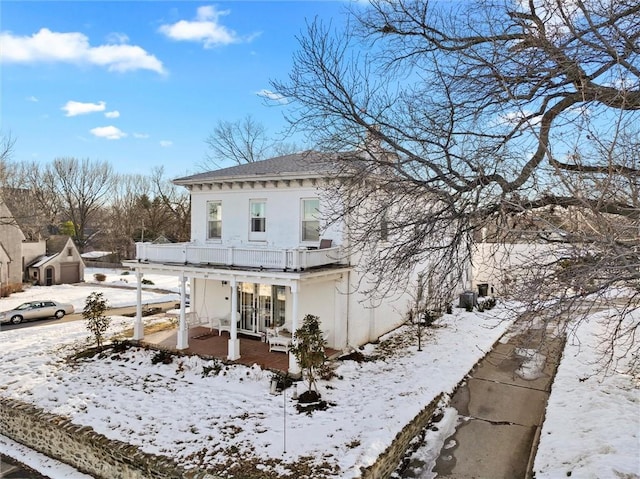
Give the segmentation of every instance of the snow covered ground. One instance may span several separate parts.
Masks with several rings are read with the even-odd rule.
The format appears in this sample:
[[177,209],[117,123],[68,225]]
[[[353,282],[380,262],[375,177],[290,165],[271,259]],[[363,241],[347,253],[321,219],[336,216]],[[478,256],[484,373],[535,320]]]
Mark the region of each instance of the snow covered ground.
[[[81,312],[85,305],[86,297],[93,291],[102,292],[110,307],[116,308],[135,305],[135,291],[137,287],[137,280],[135,274],[128,274],[124,270],[85,268],[85,285],[72,285],[68,284],[52,286],[32,286],[22,292],[14,293],[9,297],[0,299],[0,311],[9,310],[24,302],[31,301],[49,299],[73,304],[76,312]],[[154,284],[142,284],[142,304],[160,303],[170,301],[179,301],[179,284],[176,277],[159,275],[143,277]],[[99,283],[94,277],[94,273],[101,273],[106,275],[105,281]],[[167,292],[161,293],[152,290],[157,290],[158,288]]]
[[[578,327],[574,337],[569,338],[552,388],[534,467],[536,479],[553,479],[562,477],[593,478],[640,478],[640,378],[627,374],[628,358],[622,358],[606,376],[600,373],[601,365],[597,361],[603,327],[601,322],[609,313],[603,312],[592,316]],[[629,322],[640,322],[640,313],[633,318],[629,318]]]
[[[413,335],[402,329],[386,336],[380,345],[368,345],[363,351],[369,362],[343,361],[336,370],[337,378],[319,383],[323,398],[331,404],[328,410],[299,415],[289,394],[269,394],[270,373],[257,367],[231,366],[206,374],[215,363],[195,357],[178,359],[169,364],[151,364],[153,353],[137,348],[101,359],[93,358],[71,365],[63,359],[88,340],[83,321],[26,327],[0,333],[2,348],[0,366],[0,396],[17,398],[57,414],[64,415],[109,437],[137,445],[146,452],[171,455],[186,467],[224,468],[239,456],[246,462],[254,458],[265,467],[284,472],[289,464],[316,466],[314,477],[357,477],[360,466],[368,466],[389,443],[406,422],[442,391],[448,394],[511,324],[506,311],[497,308],[483,313],[455,309],[453,315],[445,315],[430,332],[418,353]],[[638,384],[630,378],[600,381],[594,379],[578,383],[591,388],[576,395],[577,367],[572,364],[561,368],[554,390],[536,468],[540,477],[566,477],[567,470],[588,471],[591,475],[572,474],[576,477],[607,477],[597,473],[605,461],[618,465],[616,470],[639,474],[638,458]],[[54,478],[84,477],[61,465],[59,471],[49,461],[0,436],[0,451]],[[73,302],[80,311],[91,289],[83,286],[79,297],[72,287],[50,287],[45,290],[59,300]],[[135,289],[108,289],[95,286],[117,305],[135,304]],[[625,422],[613,436],[622,440],[609,444],[611,420],[620,418]],[[132,318],[113,317],[112,333],[131,325]],[[605,410],[587,401],[597,392],[607,398]],[[584,412],[595,407],[604,420],[585,420]],[[162,277],[151,279],[158,286],[178,292],[177,284],[162,284]],[[0,300],[0,311],[13,306],[14,296]],[[585,459],[596,454],[591,446],[598,444],[599,464]],[[111,273],[106,283],[122,283],[117,272]],[[434,449],[439,451],[443,438],[434,438]],[[132,274],[124,285],[135,287]],[[580,415],[580,420],[565,418],[570,414]],[[574,455],[560,454],[569,447]],[[569,352],[564,361],[578,357]]]

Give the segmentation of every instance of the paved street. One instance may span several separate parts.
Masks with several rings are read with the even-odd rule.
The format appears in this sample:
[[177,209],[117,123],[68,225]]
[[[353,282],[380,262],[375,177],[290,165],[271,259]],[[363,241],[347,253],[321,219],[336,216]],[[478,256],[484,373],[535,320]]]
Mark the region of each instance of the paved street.
[[49,479],[49,478],[31,470],[20,464],[14,460],[3,455],[0,455],[0,478],[5,479]]
[[[0,331],[8,331],[28,327],[35,327],[55,323],[60,323],[81,320],[83,319],[81,312],[77,312],[66,316],[59,320],[53,318],[47,319],[24,322],[16,325],[10,324],[2,324],[0,327]],[[107,316],[118,316],[135,314],[136,310],[136,306],[128,306],[130,307],[116,308],[112,308],[107,311]],[[176,306],[176,301],[169,301],[171,302],[155,303],[143,306],[145,307],[158,307],[165,311],[172,309]]]

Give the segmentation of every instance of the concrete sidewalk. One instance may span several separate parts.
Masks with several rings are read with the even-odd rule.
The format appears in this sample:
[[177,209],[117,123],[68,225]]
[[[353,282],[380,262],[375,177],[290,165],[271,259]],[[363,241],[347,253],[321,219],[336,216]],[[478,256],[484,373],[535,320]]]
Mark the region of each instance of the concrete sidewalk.
[[525,329],[517,323],[495,347],[470,373],[464,384],[457,390],[452,399],[451,406],[457,409],[460,421],[455,433],[447,439],[433,470],[439,478],[474,479],[523,479],[531,477],[531,470],[552,381],[564,346],[564,339],[542,329]]

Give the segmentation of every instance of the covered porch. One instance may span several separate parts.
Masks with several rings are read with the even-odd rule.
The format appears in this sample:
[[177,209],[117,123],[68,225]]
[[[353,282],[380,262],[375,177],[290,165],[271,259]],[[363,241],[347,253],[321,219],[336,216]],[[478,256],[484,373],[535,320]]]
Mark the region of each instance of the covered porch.
[[[267,343],[257,338],[241,336],[239,340],[243,353],[241,357],[231,362],[248,366],[256,364],[264,369],[284,372],[288,372],[289,358],[287,353],[270,351]],[[224,333],[220,336],[214,328],[213,334],[209,328],[202,326],[189,328],[189,347],[179,351],[183,354],[192,354],[207,358],[215,358],[227,362],[227,343],[230,335]],[[148,334],[143,342],[149,346],[176,352],[177,329],[172,329]],[[338,356],[340,351],[330,348],[326,348],[326,354],[330,359]]]
[[[269,345],[260,339],[241,335],[239,341],[242,355],[232,362],[249,366],[256,364],[265,369],[287,372],[289,367],[289,358],[287,353],[269,351]],[[217,329],[212,331],[206,326],[197,326],[189,329],[189,346],[179,351],[184,354],[192,354],[204,357],[209,357],[227,361],[228,342],[231,337],[226,333],[219,335]],[[145,336],[144,343],[167,350],[176,350],[178,330],[173,329],[149,334]],[[327,355],[336,353],[336,351],[328,350]]]
[[[126,262],[138,275],[138,300],[141,296],[141,280],[145,272],[176,276],[181,284],[181,298],[177,316],[179,326],[162,337],[156,336],[145,337],[142,321],[140,300],[137,305],[133,339],[154,344],[166,349],[174,349],[182,352],[214,357],[245,364],[258,364],[263,367],[298,374],[300,369],[293,355],[288,354],[286,345],[282,344],[279,349],[267,342],[273,330],[283,327],[289,332],[287,344],[295,340],[290,334],[298,329],[305,314],[316,314],[321,318],[323,330],[329,345],[335,347],[338,329],[347,329],[341,320],[345,296],[338,292],[338,286],[348,280],[348,267],[331,267],[305,271],[291,272],[228,268],[222,269],[218,267],[153,263]],[[187,288],[191,294],[187,302]]]

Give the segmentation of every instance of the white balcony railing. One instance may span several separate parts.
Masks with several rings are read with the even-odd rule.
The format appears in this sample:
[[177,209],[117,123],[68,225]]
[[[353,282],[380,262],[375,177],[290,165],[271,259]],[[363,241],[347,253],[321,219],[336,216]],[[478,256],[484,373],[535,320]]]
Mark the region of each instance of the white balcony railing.
[[250,247],[241,247],[217,245],[204,245],[191,243],[154,244],[150,243],[136,243],[136,259],[140,261],[159,263],[201,264],[288,270],[298,270],[327,265],[343,263],[340,248],[336,247],[317,249],[298,248],[294,249],[282,249]]

